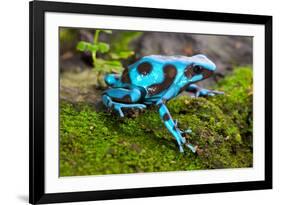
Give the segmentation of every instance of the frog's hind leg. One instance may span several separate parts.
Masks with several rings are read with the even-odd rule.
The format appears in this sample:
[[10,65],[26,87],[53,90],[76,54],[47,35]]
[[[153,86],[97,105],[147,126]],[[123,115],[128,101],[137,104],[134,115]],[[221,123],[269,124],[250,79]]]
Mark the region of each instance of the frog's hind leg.
[[137,108],[142,109],[146,108],[146,105],[137,103],[142,97],[142,93],[139,89],[135,88],[130,89],[120,88],[110,88],[104,92],[102,98],[103,102],[106,107],[112,108],[118,112],[121,117],[124,117],[124,112],[123,114],[122,108]]
[[190,131],[192,130],[182,131],[177,127],[177,121],[174,121],[171,116],[165,104],[161,101],[160,100],[157,104],[159,107],[159,111],[161,118],[163,121],[166,127],[176,140],[178,144],[180,152],[184,152],[183,147],[184,143],[192,152],[196,152],[196,148],[194,147],[190,144],[186,144],[186,140],[181,134],[185,132],[188,133],[192,132]]

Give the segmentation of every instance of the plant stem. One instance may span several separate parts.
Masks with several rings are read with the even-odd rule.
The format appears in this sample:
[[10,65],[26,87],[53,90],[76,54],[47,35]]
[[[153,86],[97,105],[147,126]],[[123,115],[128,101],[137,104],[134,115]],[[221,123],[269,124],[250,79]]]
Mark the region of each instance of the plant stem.
[[[99,42],[98,41],[100,30],[96,30],[95,32],[93,44],[95,45]],[[93,64],[95,68],[96,65],[96,51],[92,52]]]

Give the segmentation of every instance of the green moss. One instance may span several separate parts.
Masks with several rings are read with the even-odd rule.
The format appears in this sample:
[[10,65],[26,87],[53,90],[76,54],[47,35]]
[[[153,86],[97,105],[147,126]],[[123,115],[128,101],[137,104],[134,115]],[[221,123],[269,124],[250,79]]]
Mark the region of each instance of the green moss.
[[252,167],[252,70],[248,68],[237,68],[233,74],[218,83],[216,89],[225,91],[225,95],[205,98],[194,98],[184,95],[171,100],[167,105],[174,119],[178,119],[180,128],[185,129],[190,128],[193,132],[187,137],[188,141],[198,147],[198,153],[194,154],[186,148],[184,155],[179,152],[174,139],[161,122],[157,109],[153,106],[142,113],[134,117],[121,118],[104,110],[97,111],[88,104],[72,104],[62,101],[60,105],[60,176],[111,174],[145,172],[153,172],[183,170],[246,167]]

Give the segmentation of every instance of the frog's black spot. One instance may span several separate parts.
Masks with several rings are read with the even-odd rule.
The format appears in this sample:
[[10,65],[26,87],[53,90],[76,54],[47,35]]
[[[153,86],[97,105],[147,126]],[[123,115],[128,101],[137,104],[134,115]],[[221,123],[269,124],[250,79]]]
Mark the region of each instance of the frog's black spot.
[[150,73],[152,71],[152,67],[151,63],[147,62],[142,62],[144,63],[139,64],[137,68],[138,73],[142,75],[146,75]]
[[130,96],[131,95],[126,95],[122,98],[123,102],[130,103],[132,102],[132,100]]
[[165,121],[168,121],[170,119],[170,115],[167,113],[165,113],[163,117],[164,122]]
[[175,125],[173,128],[174,131],[177,131],[177,127]]
[[150,96],[158,94],[164,90],[170,87],[170,86],[173,82],[177,74],[177,70],[175,66],[168,64],[163,67],[164,79],[162,83],[154,84],[153,84],[147,88],[148,92],[148,93]]
[[131,103],[132,101],[131,97],[129,96],[131,95],[125,95],[121,98],[112,98],[113,101],[118,102],[127,103]]
[[204,69],[200,66],[195,66],[192,64],[188,66],[185,69],[184,73],[186,77],[191,78],[195,75],[198,74],[202,74],[204,79],[205,79],[211,76],[213,73],[212,71],[205,69]]
[[130,76],[129,75],[129,71],[127,67],[123,72],[121,77],[121,81],[124,83],[126,83],[130,84],[131,82]]

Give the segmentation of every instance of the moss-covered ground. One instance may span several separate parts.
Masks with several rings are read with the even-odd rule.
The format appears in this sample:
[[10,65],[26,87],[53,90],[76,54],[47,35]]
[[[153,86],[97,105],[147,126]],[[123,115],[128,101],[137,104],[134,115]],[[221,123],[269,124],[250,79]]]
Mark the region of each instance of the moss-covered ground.
[[167,105],[173,118],[178,120],[180,129],[190,128],[193,132],[186,137],[189,142],[197,146],[197,154],[192,153],[187,147],[183,155],[179,152],[174,139],[165,128],[159,116],[157,108],[153,106],[138,114],[132,114],[128,117],[122,118],[104,109],[98,111],[89,104],[84,103],[74,104],[64,101],[60,102],[60,176],[91,175],[166,171],[207,169],[251,167],[253,158],[252,145],[252,70],[245,67],[235,69],[233,74],[219,81],[215,89],[224,91],[226,95],[218,95],[214,97],[200,98],[192,98],[186,95],[180,96],[168,102]]

